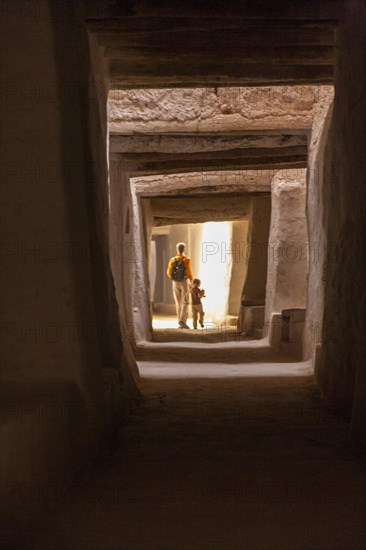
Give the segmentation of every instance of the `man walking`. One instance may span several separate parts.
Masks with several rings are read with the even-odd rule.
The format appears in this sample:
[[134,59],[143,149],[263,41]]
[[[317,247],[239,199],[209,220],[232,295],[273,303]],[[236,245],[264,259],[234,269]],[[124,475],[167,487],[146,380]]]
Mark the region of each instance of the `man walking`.
[[177,255],[170,259],[167,270],[167,275],[172,280],[173,288],[173,293],[176,305],[176,309],[179,326],[182,329],[190,329],[186,322],[188,317],[189,301],[190,294],[189,291],[189,281],[192,281],[193,277],[191,269],[191,261],[185,254],[185,243],[179,243],[176,245]]

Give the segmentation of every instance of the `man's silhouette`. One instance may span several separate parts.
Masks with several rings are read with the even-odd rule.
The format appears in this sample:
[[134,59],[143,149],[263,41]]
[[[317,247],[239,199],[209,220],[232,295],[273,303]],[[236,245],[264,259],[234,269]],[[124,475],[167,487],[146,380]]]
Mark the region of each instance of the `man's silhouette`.
[[167,272],[168,277],[172,280],[173,288],[173,293],[176,305],[176,309],[179,326],[182,329],[187,329],[191,328],[187,324],[188,312],[190,300],[189,285],[189,281],[192,281],[193,277],[191,269],[191,261],[185,254],[185,243],[179,243],[176,245],[177,255],[171,258],[168,265]]

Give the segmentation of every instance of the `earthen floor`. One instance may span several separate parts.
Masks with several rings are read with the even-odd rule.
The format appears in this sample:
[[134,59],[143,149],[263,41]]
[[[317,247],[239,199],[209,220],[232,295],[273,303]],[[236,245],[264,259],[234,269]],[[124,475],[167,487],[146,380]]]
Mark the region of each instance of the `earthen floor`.
[[[241,342],[236,358],[247,358],[241,362],[224,362],[227,343],[215,350],[216,344],[206,344],[209,349],[198,362],[192,345],[177,344],[180,362],[152,350],[139,363],[143,400],[131,413],[126,423],[121,427],[118,447],[97,470],[85,474],[78,479],[67,506],[43,526],[31,548],[42,550],[344,550],[363,550],[366,546],[364,518],[365,508],[364,470],[361,462],[350,450],[347,443],[348,422],[325,408],[315,387],[309,363],[284,362],[265,348],[265,343]],[[259,350],[257,358],[253,350],[256,346]]]

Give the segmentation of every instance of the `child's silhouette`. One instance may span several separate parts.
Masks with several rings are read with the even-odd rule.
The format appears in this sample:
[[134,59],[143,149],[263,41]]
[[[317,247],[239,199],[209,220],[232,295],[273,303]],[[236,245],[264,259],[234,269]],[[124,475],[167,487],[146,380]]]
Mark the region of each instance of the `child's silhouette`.
[[197,330],[197,320],[199,316],[199,323],[202,328],[204,327],[203,318],[204,320],[204,313],[201,298],[205,296],[205,289],[200,289],[201,281],[195,277],[192,282],[190,289],[192,301],[193,328]]

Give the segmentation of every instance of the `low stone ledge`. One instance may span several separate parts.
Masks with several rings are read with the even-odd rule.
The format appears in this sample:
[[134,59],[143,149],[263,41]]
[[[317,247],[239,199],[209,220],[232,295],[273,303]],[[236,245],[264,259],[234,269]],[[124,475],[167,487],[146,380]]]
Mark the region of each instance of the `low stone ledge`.
[[293,356],[300,359],[302,357],[303,347],[303,335],[306,313],[306,308],[291,308],[280,311],[281,313],[278,312],[272,313],[269,326],[269,343],[271,348],[284,354]]
[[261,338],[264,321],[264,305],[242,305],[240,309],[239,317],[238,322],[238,331],[247,337]]

